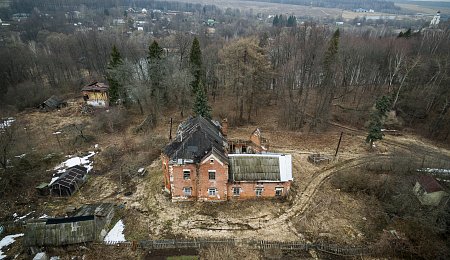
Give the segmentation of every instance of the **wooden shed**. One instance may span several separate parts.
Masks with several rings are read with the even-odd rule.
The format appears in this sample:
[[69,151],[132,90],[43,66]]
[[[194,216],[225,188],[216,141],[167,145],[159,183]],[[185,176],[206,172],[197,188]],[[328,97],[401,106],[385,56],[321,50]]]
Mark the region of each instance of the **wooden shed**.
[[56,96],[52,96],[39,105],[39,108],[46,111],[50,111],[55,109],[59,109],[67,106],[67,102],[61,99]]
[[108,203],[102,203],[100,204],[95,204],[83,205],[77,210],[73,216],[69,217],[32,220],[28,222],[27,221],[24,239],[24,245],[29,246],[57,246],[80,243],[98,241],[102,241],[108,231],[109,225],[114,215],[114,204]]
[[86,179],[87,175],[87,168],[79,165],[77,165],[67,169],[57,180],[50,184],[50,190],[52,195],[61,196],[70,196],[76,192],[84,183]]
[[422,175],[417,178],[417,181],[413,189],[414,192],[421,203],[421,204],[431,206],[438,206],[443,198],[448,196],[448,194],[443,187],[434,177],[426,175]]
[[82,90],[83,98],[88,105],[95,107],[108,107],[109,105],[109,99],[108,92],[109,86],[103,83],[95,82],[94,82],[82,88]]

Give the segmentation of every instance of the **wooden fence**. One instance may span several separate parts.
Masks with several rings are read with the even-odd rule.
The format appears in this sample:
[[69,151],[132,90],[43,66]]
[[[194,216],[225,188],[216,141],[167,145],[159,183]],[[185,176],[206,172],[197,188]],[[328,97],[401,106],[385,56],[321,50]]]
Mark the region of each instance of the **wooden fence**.
[[201,239],[197,240],[145,240],[129,242],[113,241],[104,242],[105,245],[123,246],[127,247],[140,248],[148,250],[163,249],[169,249],[190,248],[197,249],[215,245],[244,247],[259,250],[277,249],[284,250],[303,251],[316,250],[325,253],[343,256],[352,256],[369,255],[374,251],[369,247],[347,247],[336,245],[307,243],[302,241],[285,242],[258,240],[223,239],[221,240],[205,240]]

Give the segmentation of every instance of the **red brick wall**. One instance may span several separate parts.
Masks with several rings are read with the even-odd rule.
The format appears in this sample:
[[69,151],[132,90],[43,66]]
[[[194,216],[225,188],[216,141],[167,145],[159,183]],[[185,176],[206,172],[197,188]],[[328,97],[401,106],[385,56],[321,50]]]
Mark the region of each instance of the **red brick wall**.
[[[227,193],[228,171],[228,164],[223,164],[215,159],[211,163],[210,159],[214,157],[208,157],[200,164],[199,171],[198,200],[209,201],[223,201],[227,200]],[[216,196],[209,196],[208,189],[210,188],[216,188],[217,190]],[[209,170],[215,170],[215,180],[209,180]]]
[[[228,200],[242,200],[246,199],[265,198],[272,198],[276,197],[275,194],[275,188],[282,187],[283,191],[281,197],[283,197],[287,195],[291,186],[291,182],[263,182],[259,183],[253,182],[237,182],[233,183],[228,183]],[[240,196],[234,196],[233,194],[233,187],[240,187]],[[261,196],[256,197],[256,188],[263,188]]]
[[[196,175],[197,168],[195,164],[186,164],[184,165],[170,165],[169,167],[171,174],[172,178],[171,187],[172,201],[187,200],[195,200],[197,195],[196,183],[197,173]],[[191,197],[187,197],[184,195],[183,188],[190,187],[192,188],[191,193]],[[189,180],[185,180],[183,174],[183,170],[190,170],[191,174]]]

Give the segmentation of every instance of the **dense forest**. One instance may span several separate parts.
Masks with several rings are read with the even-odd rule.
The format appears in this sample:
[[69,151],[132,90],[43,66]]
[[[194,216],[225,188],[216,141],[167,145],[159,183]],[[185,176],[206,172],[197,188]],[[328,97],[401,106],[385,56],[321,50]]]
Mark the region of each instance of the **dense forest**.
[[[105,80],[109,73],[120,73],[120,82],[132,100],[155,114],[166,109],[178,109],[181,114],[190,108],[194,97],[188,83],[192,81],[191,65],[188,55],[194,35],[199,39],[202,53],[201,80],[212,102],[231,99],[233,104],[228,110],[219,112],[230,115],[236,124],[251,122],[261,107],[274,106],[280,114],[279,125],[288,129],[301,129],[305,127],[318,131],[325,129],[329,120],[336,120],[363,127],[370,118],[371,109],[378,97],[389,96],[391,103],[390,110],[393,117],[385,126],[396,128],[408,127],[437,140],[448,140],[450,132],[449,48],[450,34],[448,30],[424,30],[401,37],[384,28],[377,29],[339,30],[311,22],[304,22],[293,27],[273,26],[273,22],[263,23],[233,10],[222,11],[212,6],[195,8],[194,17],[179,13],[170,22],[154,13],[153,34],[124,33],[123,28],[112,27],[108,31],[76,30],[68,26],[64,14],[56,13],[51,17],[45,16],[39,6],[48,6],[48,1],[33,1],[35,7],[29,18],[17,27],[19,32],[11,32],[2,43],[0,54],[1,100],[4,107],[22,109],[35,106],[51,94],[77,93],[80,86],[92,80]],[[84,10],[87,24],[108,24],[114,15],[120,17],[127,15],[115,8],[90,8],[115,5],[117,1],[87,2],[70,0],[52,2],[56,5],[76,6],[81,3],[89,5]],[[147,62],[149,44],[155,40],[165,51],[156,65]],[[115,72],[108,71],[108,61],[114,44],[124,62]],[[178,6],[185,11],[192,11],[193,5],[151,1],[146,4],[156,8],[161,5],[168,9]],[[213,15],[221,22],[215,26],[217,31],[214,35],[208,35],[202,21]],[[158,35],[157,31],[163,27],[173,32]],[[16,8],[27,1],[14,1],[11,8]],[[132,18],[124,16],[130,24]],[[124,0],[123,5],[132,3]],[[154,70],[158,71],[156,80]]]

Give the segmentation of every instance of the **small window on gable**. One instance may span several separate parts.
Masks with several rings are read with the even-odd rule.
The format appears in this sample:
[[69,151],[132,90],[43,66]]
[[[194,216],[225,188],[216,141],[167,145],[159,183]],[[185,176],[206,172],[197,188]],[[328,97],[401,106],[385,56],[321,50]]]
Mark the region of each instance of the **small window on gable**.
[[240,187],[233,187],[233,196],[240,196]]
[[215,188],[209,188],[208,191],[208,195],[211,196],[216,196],[217,192],[217,189]]
[[212,164],[214,163],[214,159],[212,157],[210,160],[211,165]]
[[208,171],[208,174],[209,180],[215,180],[216,178],[215,174],[217,173],[214,171]]
[[190,170],[183,170],[183,177],[185,180],[189,180],[190,178]]

